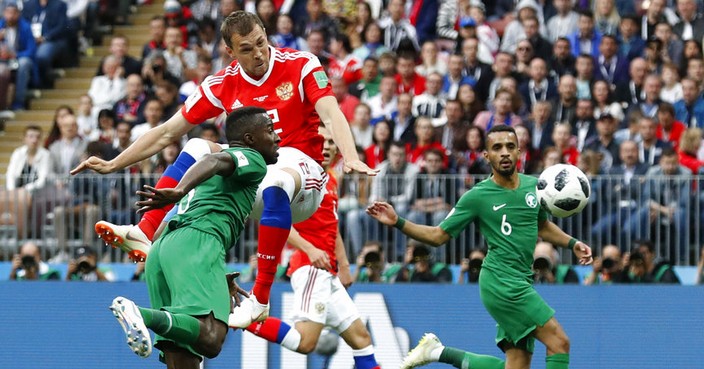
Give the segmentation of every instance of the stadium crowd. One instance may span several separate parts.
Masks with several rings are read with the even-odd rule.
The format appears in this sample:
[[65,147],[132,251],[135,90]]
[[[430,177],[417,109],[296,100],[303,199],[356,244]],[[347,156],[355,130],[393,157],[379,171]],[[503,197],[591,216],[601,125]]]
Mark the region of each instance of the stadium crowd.
[[[341,185],[340,218],[348,248],[358,260],[358,281],[447,280],[443,263],[460,264],[464,281],[472,281],[482,250],[466,248],[482,244],[473,234],[447,247],[457,252],[439,252],[422,245],[408,246],[398,231],[385,231],[364,213],[365,204],[382,199],[391,202],[400,214],[418,223],[435,224],[445,218],[461,194],[491,170],[483,156],[485,131],[498,124],[512,125],[518,133],[521,152],[517,170],[535,175],[554,163],[578,165],[592,180],[593,195],[585,213],[558,223],[602,252],[587,283],[665,281],[669,275],[657,268],[654,259],[667,258],[674,264],[699,264],[704,212],[704,153],[702,130],[704,126],[704,3],[694,0],[653,0],[646,2],[623,0],[518,0],[393,0],[347,1],[325,0],[199,0],[187,2],[165,1],[163,16],[155,16],[149,24],[151,38],[139,56],[128,55],[129,39],[115,34],[88,91],[74,106],[59,107],[45,140],[39,126],[26,126],[24,142],[12,155],[2,196],[3,222],[16,225],[20,234],[38,236],[48,214],[29,218],[39,208],[48,210],[61,251],[77,233],[85,245],[94,242],[93,224],[101,218],[120,224],[135,223],[133,192],[173,162],[187,138],[176,142],[155,157],[127,169],[123,176],[96,177],[85,173],[66,181],[68,171],[90,154],[111,159],[149,129],[167,120],[206,77],[231,63],[218,31],[223,15],[242,8],[260,15],[272,45],[309,51],[318,56],[329,75],[334,94],[350,124],[360,155],[370,167],[381,169],[377,178],[346,177]],[[61,55],[98,39],[108,11],[116,11],[115,24],[128,22],[130,1],[91,2],[51,0],[5,1],[0,30],[0,109],[25,109],[27,87],[52,87],[52,67],[76,65],[78,55]],[[570,281],[575,277],[557,264],[555,253],[539,245],[543,266],[536,279]],[[223,143],[224,115],[196,129],[189,135]],[[14,78],[14,96],[6,97],[9,78]],[[387,250],[369,251],[374,244]]]

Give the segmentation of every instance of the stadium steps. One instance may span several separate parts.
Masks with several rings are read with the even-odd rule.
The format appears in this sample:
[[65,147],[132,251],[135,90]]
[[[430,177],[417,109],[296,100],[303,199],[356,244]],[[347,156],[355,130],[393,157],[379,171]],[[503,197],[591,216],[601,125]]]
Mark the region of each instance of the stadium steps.
[[81,56],[78,68],[67,68],[63,77],[57,80],[54,89],[40,91],[38,96],[30,101],[29,110],[16,112],[14,119],[6,121],[4,125],[4,131],[0,133],[0,185],[4,188],[5,175],[12,151],[23,144],[23,132],[26,126],[31,124],[38,125],[43,128],[45,138],[51,128],[54,112],[59,105],[67,105],[77,108],[79,97],[88,91],[90,84],[103,56],[107,55],[109,51],[109,43],[112,35],[121,34],[127,36],[129,41],[129,54],[140,59],[143,44],[149,40],[149,21],[155,15],[163,14],[163,0],[156,0],[151,4],[138,7],[137,12],[129,16],[129,25],[113,27],[112,34],[103,37],[103,45],[93,46],[91,56]]

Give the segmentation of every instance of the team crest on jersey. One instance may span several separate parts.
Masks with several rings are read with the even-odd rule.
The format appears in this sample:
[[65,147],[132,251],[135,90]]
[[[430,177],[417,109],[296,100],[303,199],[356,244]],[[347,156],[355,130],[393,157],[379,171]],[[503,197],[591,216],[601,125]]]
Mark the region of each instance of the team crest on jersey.
[[316,311],[319,315],[324,313],[325,309],[325,305],[323,303],[319,302],[315,304],[315,307]]
[[286,82],[275,88],[278,97],[282,100],[289,100],[293,95],[293,86],[291,82]]
[[530,192],[526,194],[525,199],[526,203],[530,208],[534,208],[536,207],[538,203],[536,194],[531,192]]

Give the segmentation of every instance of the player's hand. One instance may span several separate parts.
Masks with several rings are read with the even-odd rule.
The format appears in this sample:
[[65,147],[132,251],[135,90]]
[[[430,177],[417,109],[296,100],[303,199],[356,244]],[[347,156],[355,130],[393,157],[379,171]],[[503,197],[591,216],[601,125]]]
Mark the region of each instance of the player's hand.
[[376,176],[379,171],[378,169],[372,169],[368,167],[365,163],[358,159],[356,160],[351,160],[349,161],[345,160],[344,167],[344,172],[347,173],[355,172],[365,174],[369,176]]
[[593,261],[591,248],[586,244],[580,241],[578,241],[573,248],[574,253],[579,260],[579,264],[584,265],[590,265]]
[[349,265],[345,266],[340,266],[338,272],[338,277],[341,283],[345,288],[349,288],[353,283],[353,279],[350,270]]
[[181,190],[172,188],[165,188],[157,189],[148,185],[144,185],[143,187],[145,191],[136,191],[137,195],[146,199],[147,200],[141,200],[136,202],[137,210],[138,213],[143,213],[151,210],[163,208],[165,206],[178,202],[184,195]]
[[228,283],[229,292],[233,299],[234,306],[239,306],[242,300],[240,295],[242,295],[249,299],[249,294],[238,285],[235,280],[241,274],[238,272],[235,272],[226,274],[227,283]]
[[371,216],[375,219],[383,224],[391,226],[395,224],[398,219],[398,215],[396,213],[394,209],[389,203],[376,201],[372,204],[366,209],[366,213]]
[[92,156],[80,163],[77,167],[70,171],[70,175],[74,175],[83,171],[89,169],[93,170],[101,174],[108,174],[114,172],[116,169],[111,161],[107,161],[96,156]]
[[306,253],[313,267],[326,270],[330,270],[332,267],[328,256],[325,252],[321,250],[316,248],[312,248],[311,250]]

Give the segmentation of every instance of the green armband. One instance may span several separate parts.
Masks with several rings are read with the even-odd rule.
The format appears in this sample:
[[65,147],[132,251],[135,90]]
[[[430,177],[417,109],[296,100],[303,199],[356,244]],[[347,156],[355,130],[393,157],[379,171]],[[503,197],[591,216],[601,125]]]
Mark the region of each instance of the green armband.
[[395,224],[394,223],[394,227],[400,230],[403,228],[406,222],[407,221],[403,218],[399,216]]
[[580,242],[575,238],[571,238],[569,242],[568,243],[567,247],[571,249],[575,246],[577,242]]

